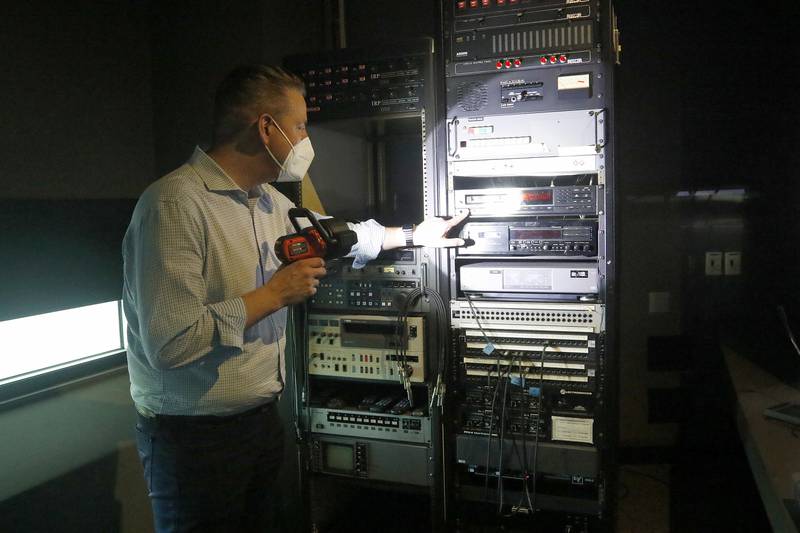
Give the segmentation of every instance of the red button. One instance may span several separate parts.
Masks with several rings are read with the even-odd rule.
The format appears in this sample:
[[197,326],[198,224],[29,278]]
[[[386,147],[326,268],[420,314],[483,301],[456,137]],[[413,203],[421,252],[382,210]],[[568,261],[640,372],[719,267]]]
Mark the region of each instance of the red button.
[[540,63],[544,65],[545,63],[546,65],[548,61],[546,57],[544,57],[544,56],[540,58]]
[[561,55],[559,58],[559,61],[562,63],[566,63],[567,61],[567,57],[565,55]]
[[514,61],[514,65],[515,67],[519,67],[521,64],[521,60],[519,59],[515,59]]
[[498,6],[502,6],[505,5],[506,1],[507,0],[497,0],[497,2],[496,2]]
[[465,9],[466,7],[466,0],[461,0],[457,2],[457,8],[460,9]]
[[490,0],[481,0],[481,3],[483,7],[489,7],[490,3]]
[[550,63],[554,63],[553,64],[557,62],[557,60],[556,56],[551,56],[550,59]]
[[505,66],[506,68],[510,68],[512,65],[512,64],[511,60],[506,60],[505,62]]
[[501,69],[503,66],[503,61],[497,61],[496,66],[497,69]]
[[519,0],[509,0],[510,4],[515,4],[519,2]]
[[470,4],[469,4],[471,8],[477,8],[478,6],[478,0],[470,0]]

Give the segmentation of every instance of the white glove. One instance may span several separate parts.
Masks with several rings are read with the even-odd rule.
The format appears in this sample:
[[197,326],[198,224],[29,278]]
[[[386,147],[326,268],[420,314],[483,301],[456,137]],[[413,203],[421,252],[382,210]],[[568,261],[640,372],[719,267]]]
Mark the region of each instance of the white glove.
[[465,245],[465,240],[458,238],[446,238],[446,235],[451,229],[459,224],[469,216],[469,211],[465,211],[448,220],[437,217],[427,219],[417,225],[413,233],[413,243],[415,246],[434,247],[455,247]]

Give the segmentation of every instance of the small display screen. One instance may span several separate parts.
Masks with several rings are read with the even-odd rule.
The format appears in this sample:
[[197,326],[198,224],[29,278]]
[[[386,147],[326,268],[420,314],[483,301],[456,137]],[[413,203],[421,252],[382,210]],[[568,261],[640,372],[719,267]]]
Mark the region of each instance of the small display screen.
[[341,329],[341,346],[346,347],[391,348],[395,348],[397,344],[397,324],[393,321],[374,321],[342,320]]
[[537,205],[552,204],[553,200],[553,190],[530,190],[528,191],[523,191],[521,197],[523,204],[528,205]]
[[558,239],[562,237],[562,233],[561,230],[555,229],[517,229],[511,228],[511,239]]
[[495,131],[493,126],[481,126],[477,127],[468,127],[468,133],[472,135],[486,135],[491,134]]
[[354,453],[352,445],[348,445],[325,443],[323,449],[323,464],[325,470],[344,472],[353,472],[354,468]]

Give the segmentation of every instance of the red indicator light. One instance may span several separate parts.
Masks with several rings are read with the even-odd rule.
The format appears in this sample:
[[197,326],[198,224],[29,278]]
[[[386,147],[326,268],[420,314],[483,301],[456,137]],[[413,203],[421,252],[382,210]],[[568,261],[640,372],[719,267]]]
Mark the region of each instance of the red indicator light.
[[512,64],[513,63],[509,60],[506,60],[505,63],[505,67],[507,68],[511,68]]
[[481,3],[483,7],[489,7],[490,3],[490,0],[481,0]]
[[503,66],[503,61],[497,61],[496,63],[496,67],[497,69],[501,69]]
[[540,58],[540,62],[542,65],[547,64],[548,61],[546,57],[545,58],[544,56]]
[[558,61],[557,60],[556,56],[551,56],[550,59],[550,63],[554,64]]
[[498,6],[502,6],[506,4],[506,0],[497,0],[496,2]]
[[457,3],[457,8],[460,9],[465,9],[466,7],[466,0],[459,0]]
[[472,8],[477,8],[478,6],[478,0],[470,0],[469,6]]
[[559,57],[559,61],[562,63],[566,63],[567,62],[567,58],[566,55],[562,55]]
[[519,67],[521,64],[521,60],[519,59],[515,59],[514,61],[514,65],[515,67]]
[[526,191],[522,193],[522,200],[527,203],[539,203],[548,202],[552,201],[552,191]]

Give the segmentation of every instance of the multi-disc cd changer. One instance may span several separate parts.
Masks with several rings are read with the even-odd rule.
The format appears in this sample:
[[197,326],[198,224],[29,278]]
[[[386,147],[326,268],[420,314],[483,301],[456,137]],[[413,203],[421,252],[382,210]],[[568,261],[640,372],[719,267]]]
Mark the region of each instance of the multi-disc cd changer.
[[511,187],[456,189],[455,194],[455,206],[457,210],[468,209],[473,215],[482,216],[547,215],[580,215],[597,213],[597,186],[579,185],[577,186],[530,187]]
[[459,269],[461,290],[469,293],[480,293],[488,295],[495,293],[504,293],[508,296],[515,294],[579,294],[586,295],[598,293],[598,271],[596,263],[562,262],[480,262],[461,266]]

